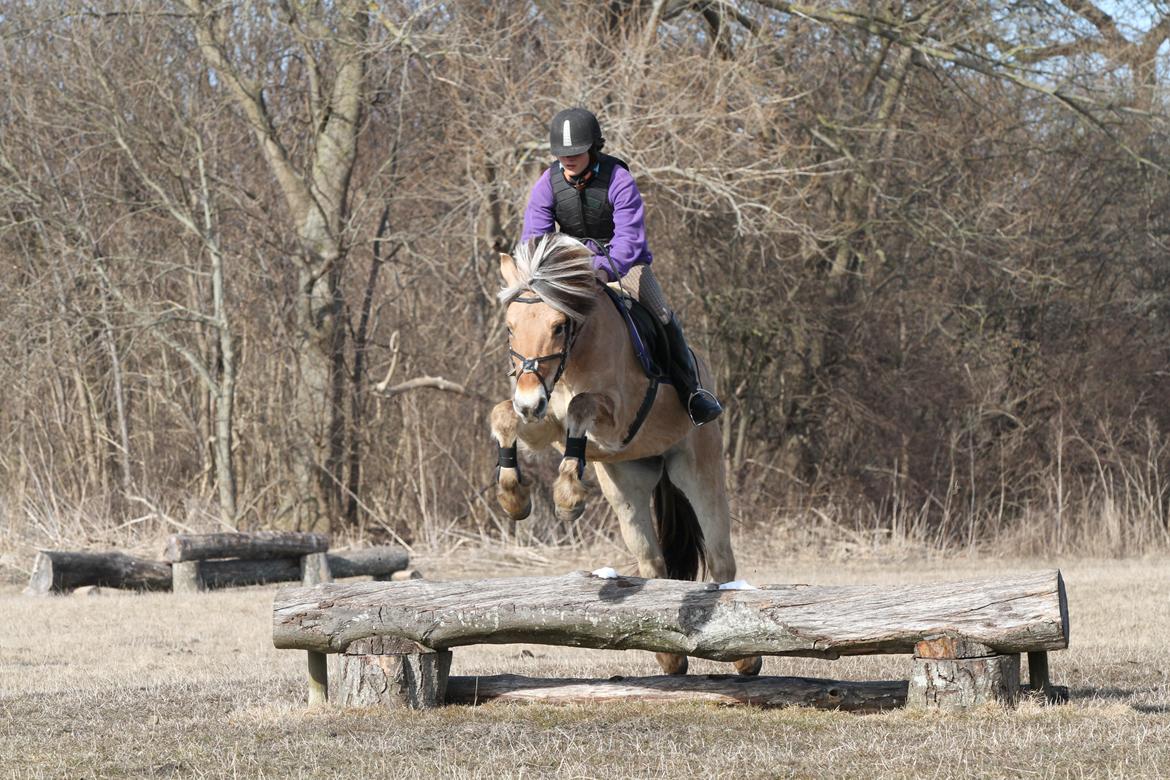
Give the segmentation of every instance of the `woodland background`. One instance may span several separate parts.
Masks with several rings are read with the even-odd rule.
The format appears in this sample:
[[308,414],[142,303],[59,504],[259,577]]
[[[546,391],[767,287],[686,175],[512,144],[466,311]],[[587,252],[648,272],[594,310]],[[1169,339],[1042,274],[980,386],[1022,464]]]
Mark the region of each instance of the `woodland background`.
[[[788,3],[777,0],[330,2],[0,0],[0,549],[118,543],[180,529],[291,527],[440,547],[509,534],[490,491],[494,456],[485,414],[508,391],[495,253],[516,241],[527,190],[547,161],[547,120],[558,109],[580,103],[599,113],[610,151],[628,160],[645,197],[655,267],[694,344],[710,355],[725,403],[725,452],[740,530],[803,545],[829,537],[862,546],[904,539],[940,548],[1003,544],[1022,551],[1127,554],[1166,549],[1170,508],[1170,154],[1167,94],[1170,3],[1094,4],[1085,0]],[[521,530],[521,542],[580,543],[614,531],[601,501],[571,526],[557,522],[545,502]]]

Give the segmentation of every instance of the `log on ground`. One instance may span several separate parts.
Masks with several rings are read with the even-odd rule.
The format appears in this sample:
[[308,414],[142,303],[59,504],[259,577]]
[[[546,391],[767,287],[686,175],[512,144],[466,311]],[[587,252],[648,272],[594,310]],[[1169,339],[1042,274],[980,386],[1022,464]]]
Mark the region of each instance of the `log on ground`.
[[171,567],[168,563],[148,560],[118,552],[56,551],[40,551],[35,560],[29,584],[24,593],[30,595],[69,592],[79,587],[94,586],[153,591],[170,590],[172,581]]
[[[300,581],[302,577],[300,558],[275,558],[266,560],[209,560],[200,562],[200,574],[205,587],[209,589],[259,584]],[[394,547],[377,547],[359,550],[327,554],[328,568],[334,579],[362,576],[388,576],[409,566],[409,556],[405,551]]]
[[392,546],[379,546],[328,554],[329,569],[335,579],[361,576],[388,577],[409,567],[409,555],[404,549]]
[[229,558],[257,559],[298,557],[307,554],[325,552],[329,547],[329,536],[325,534],[294,532],[263,532],[249,533],[225,532],[205,534],[175,534],[168,537],[164,555],[165,561],[176,562]]
[[747,677],[736,675],[618,677],[607,679],[545,679],[506,674],[489,676],[453,676],[448,679],[446,697],[447,704],[474,704],[497,701],[550,704],[598,704],[636,701],[658,703],[683,702],[705,702],[723,706],[756,706],[766,708],[796,706],[864,713],[878,712],[905,706],[907,692],[907,681],[877,681],[857,682],[795,677]]
[[715,584],[622,577],[604,579],[581,571],[563,576],[452,582],[417,580],[282,589],[274,600],[273,639],[276,648],[342,652],[355,640],[375,636],[397,636],[437,649],[480,643],[530,643],[677,653],[725,661],[755,655],[789,655],[833,658],[850,654],[911,653],[917,642],[940,633],[964,636],[1004,653],[1065,648],[1068,640],[1068,616],[1063,584],[1058,570],[1014,577],[902,586],[815,587],[799,585],[764,586],[756,590],[719,590]]

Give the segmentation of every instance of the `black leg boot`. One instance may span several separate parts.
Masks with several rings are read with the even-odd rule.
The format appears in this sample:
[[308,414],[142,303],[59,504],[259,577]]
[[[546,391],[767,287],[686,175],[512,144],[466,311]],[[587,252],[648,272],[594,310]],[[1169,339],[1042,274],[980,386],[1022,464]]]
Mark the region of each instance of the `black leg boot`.
[[669,344],[671,365],[670,372],[672,381],[683,405],[694,424],[699,426],[714,420],[722,413],[723,408],[712,392],[701,387],[697,364],[676,318],[672,316],[670,320],[664,327]]

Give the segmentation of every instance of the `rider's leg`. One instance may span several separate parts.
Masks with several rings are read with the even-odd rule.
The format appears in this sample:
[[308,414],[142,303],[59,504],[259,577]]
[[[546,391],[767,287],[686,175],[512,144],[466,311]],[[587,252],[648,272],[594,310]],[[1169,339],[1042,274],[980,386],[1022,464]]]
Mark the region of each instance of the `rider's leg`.
[[713,393],[702,387],[697,364],[676,317],[670,308],[661,289],[649,265],[635,265],[623,279],[623,285],[630,289],[637,300],[648,308],[662,322],[669,344],[671,360],[670,373],[679,397],[695,425],[700,425],[712,421],[722,413],[722,407]]

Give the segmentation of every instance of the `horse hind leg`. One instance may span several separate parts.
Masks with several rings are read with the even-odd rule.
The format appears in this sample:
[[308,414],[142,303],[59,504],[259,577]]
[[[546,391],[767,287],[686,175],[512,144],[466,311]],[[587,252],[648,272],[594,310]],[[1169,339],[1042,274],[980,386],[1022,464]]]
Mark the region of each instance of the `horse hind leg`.
[[[651,505],[651,497],[661,479],[662,467],[660,459],[606,464],[598,464],[596,471],[599,484],[603,494],[618,518],[623,540],[638,562],[639,575],[645,578],[664,578],[668,576],[668,567],[656,530]],[[688,667],[687,657],[683,654],[655,653],[655,659],[666,674],[677,675],[686,674]]]
[[[694,431],[688,439],[688,444],[666,458],[666,471],[675,487],[685,496],[701,529],[705,552],[705,560],[711,580],[720,583],[732,582],[736,577],[736,563],[730,539],[730,513],[726,488],[719,427],[713,422]],[[762,668],[762,656],[751,656],[733,662],[737,672],[742,675],[758,675]]]
[[528,518],[532,508],[531,493],[531,482],[524,480],[520,470],[517,446],[517,429],[520,421],[515,413],[511,400],[506,400],[496,405],[491,412],[490,419],[492,435],[500,449],[496,495],[498,503],[513,522]]

